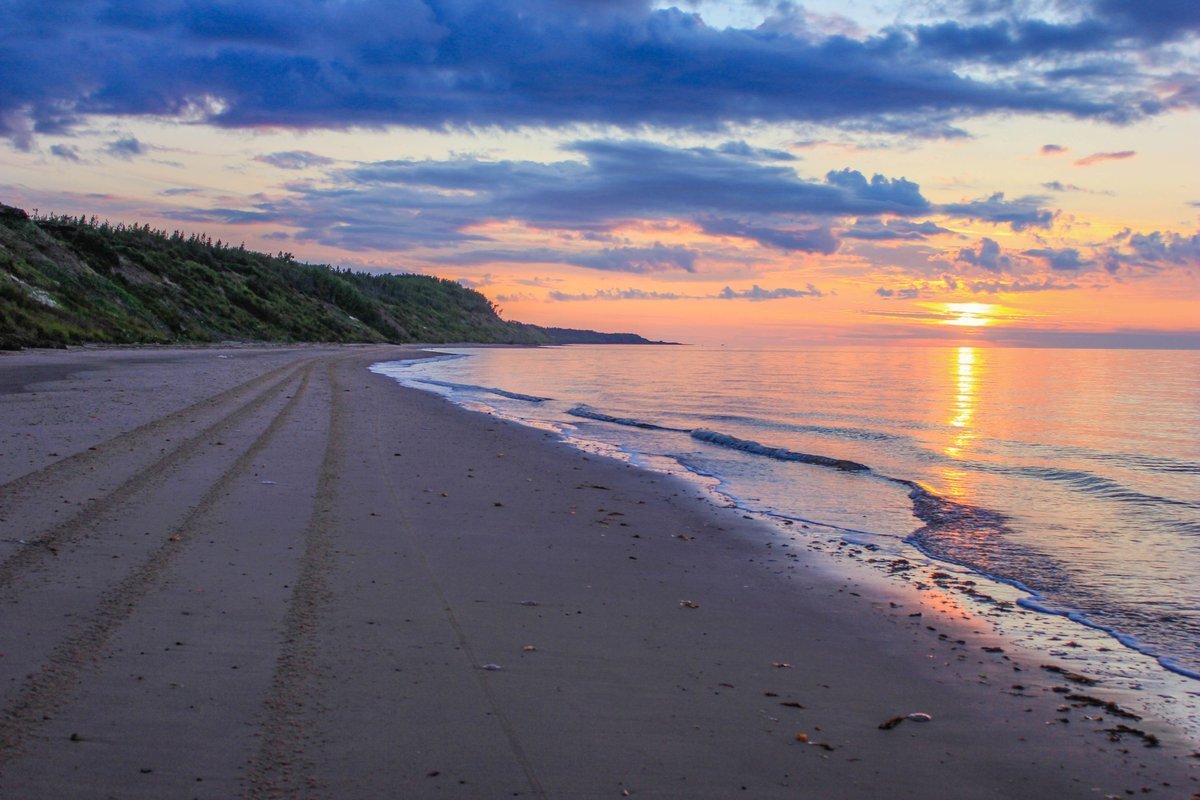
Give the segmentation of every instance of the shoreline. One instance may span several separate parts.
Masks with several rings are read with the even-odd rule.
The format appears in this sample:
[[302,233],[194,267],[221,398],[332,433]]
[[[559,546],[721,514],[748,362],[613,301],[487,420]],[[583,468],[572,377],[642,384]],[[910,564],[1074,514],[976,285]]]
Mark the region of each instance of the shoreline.
[[[0,543],[0,592],[6,605],[1,665],[5,718],[0,730],[0,793],[26,797],[70,796],[84,787],[125,797],[195,796],[464,796],[604,797],[613,796],[752,797],[920,795],[941,784],[954,797],[1102,796],[1150,788],[1156,796],[1189,797],[1199,789],[1191,744],[1159,721],[1121,717],[1127,697],[1108,707],[1110,690],[1041,667],[1051,658],[1003,650],[984,627],[916,593],[884,595],[874,583],[835,573],[761,522],[696,499],[685,482],[577,451],[542,432],[470,412],[366,370],[417,347],[149,349],[87,352],[88,371],[70,377],[53,371],[80,351],[0,357],[0,404],[4,404],[0,518],[28,544]],[[919,711],[933,717],[880,729],[879,724]],[[57,380],[21,387],[22,375]]]
[[[412,377],[406,369],[389,369],[387,363],[371,367],[406,385],[438,394],[454,405],[540,429],[553,429],[571,447],[628,462],[654,473],[678,475],[703,488],[702,495],[712,502],[768,522],[784,542],[828,555],[835,577],[843,577],[848,564],[869,566],[861,579],[883,582],[879,591],[886,594],[897,580],[955,595],[966,614],[989,621],[998,637],[1034,657],[1054,657],[1078,671],[1092,674],[1137,704],[1148,707],[1148,716],[1161,716],[1190,740],[1200,741],[1200,685],[1197,674],[1113,628],[1095,622],[1078,613],[1049,606],[1045,598],[1019,581],[982,572],[969,564],[929,552],[920,541],[913,541],[911,533],[932,520],[920,515],[920,504],[947,502],[936,491],[910,479],[898,478],[864,467],[876,480],[904,488],[913,518],[908,535],[901,533],[898,539],[760,508],[762,504],[741,499],[726,477],[696,470],[683,461],[641,448],[636,440],[606,441],[575,432],[568,419],[565,430],[551,414],[535,412],[531,420],[520,404],[499,408],[491,398],[462,399],[457,390],[464,389],[523,400],[536,399],[497,388],[442,382],[436,376]],[[566,414],[615,425],[619,429],[656,425],[637,419],[611,416],[578,404]],[[471,348],[433,348],[425,362],[472,357]],[[772,455],[777,449],[749,442]],[[667,427],[659,429],[685,434],[691,431]],[[820,464],[824,456],[806,456]]]

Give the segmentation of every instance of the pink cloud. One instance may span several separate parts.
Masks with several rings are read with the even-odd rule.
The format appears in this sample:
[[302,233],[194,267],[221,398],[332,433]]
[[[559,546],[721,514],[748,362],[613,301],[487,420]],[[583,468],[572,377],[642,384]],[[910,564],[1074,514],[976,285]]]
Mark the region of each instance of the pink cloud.
[[1125,151],[1109,152],[1100,152],[1089,155],[1074,162],[1076,166],[1088,166],[1106,161],[1130,159],[1136,155],[1136,151],[1130,150]]

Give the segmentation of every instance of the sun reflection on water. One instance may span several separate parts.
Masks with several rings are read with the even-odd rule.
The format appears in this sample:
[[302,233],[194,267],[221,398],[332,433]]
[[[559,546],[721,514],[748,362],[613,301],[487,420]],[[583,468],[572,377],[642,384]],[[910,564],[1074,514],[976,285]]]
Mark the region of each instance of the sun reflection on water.
[[[962,346],[952,352],[951,361],[952,387],[954,391],[954,398],[950,411],[952,415],[948,422],[953,434],[942,452],[953,459],[962,459],[966,457],[976,437],[975,420],[979,396],[979,372],[982,366],[980,352],[976,347]],[[963,499],[970,494],[966,473],[962,469],[949,468],[942,470],[942,482],[948,494],[957,499]]]

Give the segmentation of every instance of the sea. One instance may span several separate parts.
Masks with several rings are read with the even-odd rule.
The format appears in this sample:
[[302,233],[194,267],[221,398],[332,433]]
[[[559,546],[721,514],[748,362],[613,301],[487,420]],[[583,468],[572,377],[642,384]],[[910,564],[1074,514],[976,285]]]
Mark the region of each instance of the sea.
[[809,543],[812,549],[854,553],[888,579],[913,581],[913,568],[952,579],[939,585],[988,615],[1000,632],[1030,648],[1075,662],[1079,669],[1161,700],[1168,718],[1200,734],[1200,351],[1013,349],[985,347],[751,347],[646,345],[533,348],[438,348],[432,358],[379,364],[372,369],[468,408],[553,432],[570,445],[694,480],[715,501],[776,523],[782,536]]

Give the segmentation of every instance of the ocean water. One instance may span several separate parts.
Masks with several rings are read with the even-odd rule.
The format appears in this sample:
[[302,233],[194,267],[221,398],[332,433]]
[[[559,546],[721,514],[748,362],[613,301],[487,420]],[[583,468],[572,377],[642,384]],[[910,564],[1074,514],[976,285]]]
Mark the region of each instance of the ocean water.
[[441,350],[443,358],[375,366],[410,386],[438,392],[459,404],[556,431],[573,443],[627,458],[644,466],[703,476],[725,500],[790,526],[790,535],[848,542],[888,556],[923,559],[1010,591],[1017,604],[1037,616],[1053,617],[1069,637],[1072,625],[1132,653],[1200,696],[1200,352],[954,348],[574,346],[562,348]]

